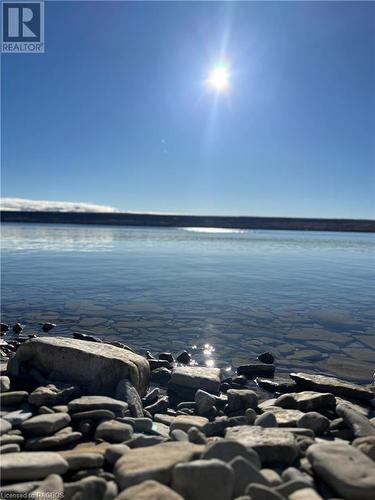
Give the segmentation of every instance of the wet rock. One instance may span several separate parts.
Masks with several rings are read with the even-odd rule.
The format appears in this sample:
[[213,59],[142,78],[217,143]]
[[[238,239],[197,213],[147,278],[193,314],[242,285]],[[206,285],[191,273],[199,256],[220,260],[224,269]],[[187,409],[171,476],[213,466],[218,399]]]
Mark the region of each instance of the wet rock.
[[43,324],[42,327],[43,332],[48,332],[55,327],[56,327],[56,324],[48,322],[47,322]]
[[228,464],[216,459],[210,460],[198,460],[191,462],[176,465],[172,474],[172,488],[182,495],[187,500],[206,500],[210,498],[215,498],[215,500],[229,500],[232,498],[234,483],[234,473],[232,469]]
[[314,473],[330,487],[337,494],[348,500],[370,500],[374,498],[375,484],[375,469],[373,461],[354,447],[347,444],[338,444],[316,444],[309,447],[306,455],[312,466]]
[[281,463],[289,465],[297,458],[298,451],[295,439],[292,433],[278,428],[265,428],[257,426],[239,426],[226,429],[225,438],[236,440],[247,448],[251,448],[257,452],[261,460],[262,464],[275,463]]
[[176,357],[176,361],[179,363],[187,365],[189,364],[191,360],[191,356],[187,351],[183,351]]
[[0,418],[0,435],[4,434],[11,430],[12,426],[8,421],[2,418]]
[[375,436],[375,426],[373,426],[368,418],[355,411],[347,405],[343,404],[336,405],[336,414],[343,419],[347,426],[352,430],[355,437]]
[[125,453],[130,450],[129,446],[128,446],[124,444],[113,444],[108,447],[105,452],[105,459],[108,463],[112,465]]
[[21,429],[23,433],[29,436],[43,436],[51,434],[61,429],[69,424],[71,420],[69,414],[63,413],[53,413],[51,414],[44,414],[35,416],[27,420],[21,424]]
[[181,463],[192,460],[198,457],[202,450],[201,446],[186,442],[166,442],[149,447],[146,454],[144,448],[138,448],[130,450],[121,457],[116,463],[114,469],[116,480],[122,490],[146,480],[153,479],[164,484],[169,484],[171,479],[171,473],[174,466]]
[[63,404],[67,403],[70,400],[80,395],[80,390],[78,386],[64,384],[49,384],[45,386],[41,386],[36,389],[30,394],[28,398],[28,402],[36,406],[43,406],[41,405],[51,406]]
[[255,363],[250,363],[246,365],[239,366],[237,369],[237,375],[244,375],[250,379],[254,379],[257,377],[273,377],[275,370],[275,366],[271,364]]
[[95,439],[102,439],[108,442],[113,443],[119,443],[127,440],[131,438],[133,431],[133,429],[131,425],[116,421],[117,420],[108,420],[99,424],[96,430],[95,435]]
[[165,385],[168,383],[171,378],[171,370],[170,370],[166,368],[158,368],[154,370],[153,370],[150,375],[150,380],[156,383],[159,383]]
[[24,326],[17,322],[18,323],[15,323],[12,329],[14,333],[18,334],[22,331]]
[[260,354],[257,359],[263,363],[269,364],[273,364],[274,362],[274,357],[271,353],[267,352],[263,352],[265,353]]
[[198,415],[204,415],[210,412],[214,406],[216,401],[216,398],[211,394],[207,392],[200,389],[198,389],[195,394],[195,399],[196,407]]
[[340,396],[363,400],[369,400],[374,397],[373,393],[365,387],[360,385],[347,382],[337,378],[320,375],[316,375],[304,373],[291,373],[290,377],[296,382],[297,386],[311,390],[321,392],[327,392],[331,393],[335,396]]
[[192,366],[194,367],[188,366],[184,367],[176,367],[172,372],[171,383],[185,387],[195,389],[201,389],[212,394],[218,394],[220,387],[220,370],[216,368],[211,368]]
[[156,481],[152,480],[146,480],[135,486],[132,486],[123,491],[116,499],[117,500],[162,500],[185,500],[178,493],[174,491],[170,488]]
[[330,422],[328,418],[322,415],[317,412],[306,412],[297,422],[297,427],[305,428],[313,430],[316,435],[321,435],[325,433],[329,428]]
[[19,452],[15,453],[8,453],[2,456],[1,464],[0,466],[2,481],[9,481],[13,480],[20,481],[24,480],[43,479],[48,475],[53,473],[60,474],[64,474],[68,468],[68,464],[58,453],[50,452]]
[[100,338],[90,335],[78,332],[74,332],[73,335],[74,338],[80,340],[86,341],[95,342],[101,343],[102,341]]
[[227,391],[228,403],[228,412],[234,412],[240,410],[244,410],[248,408],[256,409],[258,401],[257,395],[254,391],[247,389],[230,389]]
[[242,444],[237,441],[227,439],[223,440],[216,441],[208,445],[206,449],[203,453],[201,459],[218,459],[225,462],[230,462],[237,457],[241,457],[245,459],[253,465],[256,469],[260,469],[261,463],[258,454],[252,448],[247,448]]
[[126,402],[105,396],[83,396],[73,400],[68,403],[68,407],[70,412],[74,413],[87,411],[92,410],[97,410],[104,409],[120,414],[124,414],[128,408],[128,404]]
[[164,360],[168,362],[169,363],[173,363],[174,361],[173,355],[172,354],[167,352],[163,352],[158,355],[158,357],[160,360]]
[[10,390],[10,378],[4,375],[2,376],[0,376],[0,392],[6,392]]
[[203,444],[203,445],[207,443],[207,439],[205,435],[200,430],[195,427],[190,427],[188,431],[188,438],[190,442],[197,444]]
[[119,381],[125,378],[129,379],[141,395],[145,394],[148,386],[149,376],[149,366],[146,359],[130,351],[106,344],[59,337],[50,338],[36,338],[22,344],[18,349],[14,357],[10,360],[8,368],[11,375],[17,376],[23,363],[27,363],[28,367],[38,369],[43,375],[52,373],[55,379],[63,380],[67,375],[66,367],[69,366],[69,378],[72,383],[76,383],[81,386],[85,386],[88,391],[95,394],[108,394],[114,391]]
[[107,485],[105,479],[97,477],[91,475],[80,480],[74,482],[64,483],[64,500],[75,500],[77,499],[82,500],[86,499],[95,500],[103,500],[106,490]]
[[235,475],[234,484],[234,496],[236,497],[244,494],[248,484],[253,483],[268,484],[264,476],[260,473],[259,469],[255,468],[249,461],[240,456],[238,456],[230,461],[229,465],[231,466],[233,470]]
[[162,368],[166,368],[168,369],[172,368],[172,364],[169,362],[165,360],[159,359],[148,359],[149,367],[150,365],[150,370],[152,371],[156,369]]
[[116,390],[116,398],[123,401],[127,402],[130,411],[132,416],[138,418],[143,417],[143,408],[142,401],[137,391],[129,380],[123,378],[118,384]]
[[9,330],[9,325],[4,323],[0,323],[0,333],[3,334]]
[[352,445],[359,449],[359,450],[370,458],[374,461],[375,461],[375,436],[367,436],[365,437],[360,437],[355,439],[352,443]]
[[208,419],[204,417],[192,415],[178,415],[171,421],[170,426],[170,430],[172,431],[176,429],[180,429],[186,432],[192,427],[195,427],[200,430],[208,423]]
[[9,407],[13,406],[17,406],[21,404],[28,396],[28,392],[24,391],[10,391],[6,392],[0,393],[0,403],[2,407],[9,406]]
[[278,427],[278,423],[277,422],[276,417],[273,412],[267,411],[262,414],[256,417],[255,422],[254,420],[254,425],[266,428]]

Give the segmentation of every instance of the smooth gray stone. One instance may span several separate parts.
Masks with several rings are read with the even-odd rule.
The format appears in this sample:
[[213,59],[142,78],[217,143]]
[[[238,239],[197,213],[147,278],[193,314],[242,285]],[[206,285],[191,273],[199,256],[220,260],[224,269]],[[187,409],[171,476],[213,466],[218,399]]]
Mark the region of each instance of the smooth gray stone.
[[196,444],[205,444],[207,443],[207,439],[205,435],[205,434],[195,427],[190,427],[187,432],[189,441]]
[[53,414],[55,413],[53,409],[49,408],[46,406],[40,406],[38,410],[38,414]]
[[106,396],[83,396],[73,400],[68,403],[69,412],[74,413],[83,412],[91,410],[109,410],[116,413],[121,413],[125,412],[128,408],[128,404],[126,402],[122,401]]
[[237,456],[237,457],[230,461],[229,464],[232,468],[234,472],[235,476],[234,485],[234,497],[239,496],[244,494],[248,485],[251,483],[258,483],[267,485],[267,482],[263,475],[260,473],[259,469],[255,467],[247,460],[241,456]]
[[204,415],[211,411],[215,404],[216,400],[215,396],[207,392],[200,389],[198,389],[195,394],[195,400],[197,412],[198,415]]
[[256,393],[252,390],[248,389],[229,389],[226,394],[228,398],[228,412],[234,412],[240,410],[244,410],[248,408],[252,408],[253,409],[257,408],[258,401],[258,397]]
[[17,376],[23,363],[27,363],[29,367],[39,370],[42,374],[51,373],[56,380],[64,380],[67,375],[67,365],[69,368],[69,377],[70,381],[86,388],[90,394],[109,394],[114,391],[119,380],[126,378],[130,380],[141,395],[145,394],[148,387],[150,370],[148,361],[144,357],[127,350],[107,344],[61,337],[38,337],[27,341],[20,345],[15,355],[9,360],[8,369],[11,376]]
[[133,432],[133,428],[131,425],[127,424],[114,420],[108,420],[99,424],[96,430],[95,435],[95,439],[102,439],[109,442],[113,443],[117,443],[125,441],[131,438]]
[[253,425],[254,424],[257,417],[257,414],[254,409],[251,408],[247,408],[245,411],[245,416],[247,420],[247,424],[249,425]]
[[132,416],[136,418],[140,418],[143,417],[143,408],[142,401],[137,391],[129,380],[123,379],[118,382],[116,389],[116,398],[123,401],[127,402],[130,411]]
[[210,460],[197,460],[190,462],[177,464],[172,471],[172,488],[179,493],[186,499],[203,500],[211,499],[220,500],[231,500],[233,494],[234,482],[234,474],[233,470],[228,464],[216,459]]
[[352,445],[359,449],[361,452],[365,454],[374,461],[375,461],[375,436],[367,436],[363,437],[357,438],[352,442]]
[[202,454],[201,458],[206,460],[215,458],[225,462],[229,462],[238,457],[242,457],[252,464],[255,468],[260,469],[261,463],[258,454],[252,448],[247,448],[240,443],[236,441],[228,439],[216,441],[208,445],[205,450]]
[[70,445],[78,441],[82,438],[82,432],[72,432],[71,428],[65,428],[52,435],[41,437],[37,437],[28,439],[25,443],[25,448],[28,450],[42,450],[59,449],[66,446]]
[[282,477],[285,481],[296,480],[304,481],[310,484],[311,485],[313,485],[313,480],[311,476],[302,472],[298,469],[295,467],[289,467],[282,472]]
[[259,426],[266,428],[269,428],[278,427],[278,424],[275,415],[271,412],[267,411],[262,414],[256,417],[255,422],[254,420],[254,425]]
[[69,415],[65,413],[54,413],[52,414],[44,414],[35,416],[25,421],[21,424],[21,428],[22,432],[29,436],[41,436],[48,435],[54,433],[62,428],[66,426],[70,423],[71,419]]
[[68,464],[58,453],[50,452],[18,452],[14,453],[8,453],[2,456],[0,468],[3,481],[43,479],[48,475],[53,473],[60,474],[64,474],[68,468]]
[[299,392],[287,393],[277,398],[273,405],[291,409],[297,409],[304,412],[314,411],[318,411],[323,409],[328,410],[334,410],[336,403],[335,396],[331,393],[325,393],[313,391],[303,391]]
[[175,384],[194,389],[201,389],[211,394],[218,394],[220,387],[220,370],[216,368],[212,368],[192,366],[185,366],[183,367],[175,367],[172,372],[171,380],[172,384]]
[[311,488],[311,483],[308,482],[300,479],[292,479],[288,481],[279,486],[275,487],[275,491],[276,491],[282,495],[283,497],[287,498],[291,495],[296,491],[307,488]]
[[112,465],[125,453],[129,450],[130,450],[129,446],[128,446],[124,444],[113,444],[106,449],[105,454],[105,460]]
[[1,446],[0,447],[0,454],[11,453],[18,452],[20,451],[20,447],[18,444],[14,443],[15,444],[8,444]]
[[190,415],[177,415],[171,422],[170,426],[170,430],[179,429],[184,430],[186,433],[191,427],[195,427],[201,430],[208,423],[208,419],[204,417],[200,416]]
[[352,430],[355,437],[375,436],[375,426],[371,424],[370,420],[366,417],[356,412],[348,406],[344,404],[340,404],[336,406],[336,414],[343,419],[347,426]]
[[373,461],[355,447],[348,444],[314,444],[308,448],[306,455],[311,464],[315,475],[326,483],[337,494],[348,500],[373,500],[375,489],[375,469]]
[[1,407],[8,406],[17,406],[21,404],[22,402],[26,400],[29,394],[25,391],[10,391],[6,392],[0,393],[0,401]]
[[180,429],[175,429],[170,432],[171,439],[174,441],[189,441],[188,436],[188,434],[184,431]]
[[105,479],[98,477],[93,476],[89,476],[74,482],[64,483],[64,500],[103,500],[107,487]]
[[322,435],[328,430],[330,423],[329,419],[319,413],[314,411],[315,412],[309,412],[304,414],[297,422],[297,427],[306,428],[310,429],[317,435]]

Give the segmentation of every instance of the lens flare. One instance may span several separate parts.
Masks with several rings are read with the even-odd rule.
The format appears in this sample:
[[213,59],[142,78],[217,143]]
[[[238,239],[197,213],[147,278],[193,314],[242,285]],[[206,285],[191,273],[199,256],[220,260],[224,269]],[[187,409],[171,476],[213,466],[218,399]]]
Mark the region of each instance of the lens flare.
[[224,65],[218,65],[212,70],[207,81],[210,87],[220,92],[226,91],[229,87],[230,79],[230,74],[228,68]]

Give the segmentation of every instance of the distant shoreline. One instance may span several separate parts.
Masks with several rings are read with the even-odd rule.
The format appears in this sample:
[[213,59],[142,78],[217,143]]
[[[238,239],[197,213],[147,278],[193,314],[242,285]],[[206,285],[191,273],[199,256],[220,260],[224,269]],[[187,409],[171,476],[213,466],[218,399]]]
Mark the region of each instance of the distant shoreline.
[[72,224],[89,224],[131,226],[167,227],[210,227],[236,229],[261,229],[284,230],[331,231],[344,232],[375,232],[375,220],[301,218],[279,217],[222,216],[179,215],[163,214],[110,213],[66,212],[0,211],[1,222]]

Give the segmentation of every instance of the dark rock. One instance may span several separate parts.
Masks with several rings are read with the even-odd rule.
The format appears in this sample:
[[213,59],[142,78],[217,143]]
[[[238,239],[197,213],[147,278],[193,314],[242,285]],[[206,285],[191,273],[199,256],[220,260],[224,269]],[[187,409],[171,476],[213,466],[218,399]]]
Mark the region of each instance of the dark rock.
[[152,416],[156,413],[163,413],[167,411],[169,405],[167,397],[162,397],[157,401],[153,404],[145,408],[146,412],[147,410]]
[[115,413],[107,409],[92,409],[94,410],[90,410],[74,413],[71,415],[72,421],[91,420],[96,421],[101,420],[114,419],[116,415],[115,414]]
[[146,351],[146,359],[150,360],[151,359],[157,359],[149,352],[151,351]]
[[191,360],[191,355],[186,351],[184,351],[178,355],[176,359],[176,361],[182,364],[189,364]]
[[225,393],[231,388],[231,384],[227,383],[228,382],[223,382],[220,387],[220,390]]
[[356,438],[368,436],[375,436],[375,426],[371,424],[370,420],[366,417],[358,413],[348,406],[344,404],[340,404],[336,406],[336,411],[337,415],[343,419],[347,426],[351,429],[353,433]]
[[129,380],[125,379],[119,380],[116,390],[116,398],[120,400],[124,401],[128,403],[130,412],[133,417],[138,418],[143,417],[143,408],[142,401],[137,391]]
[[194,427],[190,427],[187,432],[189,441],[196,444],[207,444],[207,439],[204,433],[199,430],[198,428]]
[[150,370],[152,371],[156,369],[163,368],[171,369],[172,368],[172,364],[168,361],[162,359],[155,360],[157,359],[148,359],[149,367],[150,365]]
[[90,335],[78,332],[74,332],[72,336],[76,339],[88,341],[93,342],[102,342],[102,340],[97,337]]
[[9,329],[9,325],[4,323],[0,323],[0,333],[4,333],[8,331]]
[[160,395],[160,389],[157,387],[147,393],[145,397],[142,399],[142,403],[145,407],[155,403]]
[[153,370],[150,375],[150,380],[153,382],[159,383],[163,385],[167,384],[171,378],[171,370],[170,370],[166,368],[158,368],[154,370]]
[[295,391],[297,386],[295,382],[287,379],[276,379],[272,380],[265,378],[257,377],[256,381],[259,386],[271,392],[278,392],[282,393]]
[[274,362],[274,357],[271,353],[267,352],[264,352],[259,355],[257,359],[263,363],[269,364],[273,364]]
[[251,364],[239,366],[237,369],[237,375],[244,375],[249,378],[254,379],[257,377],[266,376],[273,377],[275,370],[275,366],[271,364],[251,363]]
[[173,363],[174,361],[173,355],[172,354],[167,352],[163,352],[158,355],[159,360],[165,360],[169,362],[169,363]]
[[14,324],[13,328],[13,332],[17,334],[18,334],[22,331],[24,326],[22,325],[18,322],[15,324]]
[[42,329],[44,332],[48,332],[55,327],[56,327],[56,324],[48,322],[47,322],[42,325]]
[[313,430],[316,435],[320,435],[325,433],[328,430],[330,423],[329,419],[317,412],[306,412],[297,422],[297,427],[305,428]]
[[267,412],[266,410],[266,412],[262,414],[255,418],[254,425],[266,428],[269,428],[278,427],[278,424],[275,415],[271,412]]
[[236,376],[235,378],[234,376],[232,380],[231,378],[232,383],[234,383],[241,386],[245,386],[247,384],[247,380],[246,377],[242,376]]

